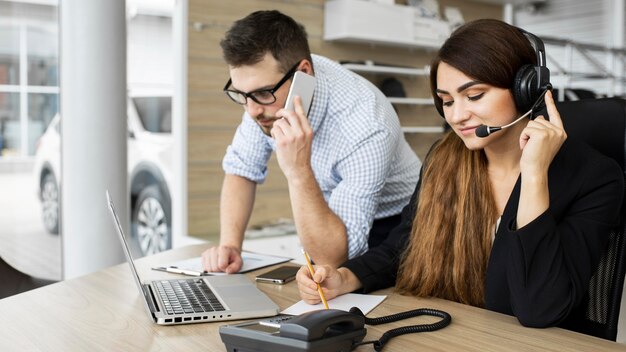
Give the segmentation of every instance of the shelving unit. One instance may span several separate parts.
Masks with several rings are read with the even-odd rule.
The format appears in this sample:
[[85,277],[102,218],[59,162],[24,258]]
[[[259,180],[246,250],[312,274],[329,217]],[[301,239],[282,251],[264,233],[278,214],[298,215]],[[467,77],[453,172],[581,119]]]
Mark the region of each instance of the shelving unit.
[[[325,2],[324,9],[324,26],[323,37],[324,41],[358,43],[373,46],[379,45],[400,47],[429,51],[437,50],[449,36],[451,32],[451,25],[446,21],[434,18],[425,18],[416,7],[357,0],[330,0]],[[393,76],[427,77],[430,73],[430,67],[426,66],[422,68],[400,67],[378,65],[366,60],[364,64],[356,63],[346,63],[342,65],[346,68],[357,73],[374,74],[387,74]],[[433,106],[432,98],[410,97],[388,97],[389,101],[394,105]],[[440,126],[402,126],[403,133],[441,133],[444,129]]]
[[347,63],[342,65],[348,69],[355,72],[378,73],[384,73],[401,75],[416,76],[428,76],[430,72],[429,66],[425,66],[423,69],[417,68],[400,67],[388,66],[376,65],[372,63],[360,64]]
[[[623,95],[626,90],[626,76],[624,72],[626,49],[616,48],[588,43],[582,43],[570,40],[546,36],[540,36],[546,47],[548,67],[550,67],[553,86],[559,89],[559,100],[563,100],[565,96],[565,89],[580,86],[580,82],[590,83],[594,81],[593,90],[600,89],[599,93],[609,96]],[[580,62],[578,66],[588,66],[588,72],[577,72],[574,68],[576,59]],[[558,52],[560,55],[553,54]]]
[[324,19],[324,40],[349,42],[373,45],[400,46],[410,48],[416,48],[430,50],[437,50],[443,42],[451,33],[450,25],[445,21],[439,19],[422,17],[418,9],[414,7],[394,4],[383,4],[371,1],[353,0],[334,0],[325,2]]
[[[423,68],[396,67],[390,66],[376,65],[367,61],[365,64],[361,64],[347,63],[342,65],[353,72],[373,74],[386,74],[410,76],[422,77],[430,75],[430,69],[427,65]],[[392,104],[403,105],[434,105],[432,98],[402,97],[388,97],[388,99]],[[440,126],[403,126],[401,130],[405,133],[443,133],[444,129]]]

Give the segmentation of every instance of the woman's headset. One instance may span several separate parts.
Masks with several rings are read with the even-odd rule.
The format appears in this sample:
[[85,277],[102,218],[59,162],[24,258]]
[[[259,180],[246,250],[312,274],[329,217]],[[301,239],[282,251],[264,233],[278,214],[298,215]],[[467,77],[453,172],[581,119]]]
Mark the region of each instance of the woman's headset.
[[540,38],[520,28],[518,28],[529,40],[535,50],[537,61],[537,65],[523,65],[517,72],[514,81],[512,91],[516,106],[518,110],[523,112],[531,109],[536,102],[546,90],[552,88],[550,81],[550,72],[546,65],[546,57],[544,44]]
[[[516,28],[527,37],[536,53],[537,61],[536,65],[527,64],[522,66],[516,73],[513,84],[512,92],[517,109],[523,112],[530,110],[546,90],[552,88],[550,81],[550,72],[546,65],[545,47],[541,39],[533,34],[520,28]],[[439,114],[444,117],[442,104],[440,100],[435,99],[435,106]]]

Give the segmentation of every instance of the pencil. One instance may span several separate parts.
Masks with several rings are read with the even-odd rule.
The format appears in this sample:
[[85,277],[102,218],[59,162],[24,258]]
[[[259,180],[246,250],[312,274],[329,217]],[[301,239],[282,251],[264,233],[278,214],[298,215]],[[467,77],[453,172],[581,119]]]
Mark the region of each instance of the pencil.
[[[312,278],[314,274],[314,272],[310,259],[308,255],[304,249],[302,249],[302,252],[305,258],[306,263],[308,268],[311,275]],[[329,307],[326,299],[319,283],[316,283],[317,285],[318,292],[323,303],[325,307],[325,309],[329,309]]]

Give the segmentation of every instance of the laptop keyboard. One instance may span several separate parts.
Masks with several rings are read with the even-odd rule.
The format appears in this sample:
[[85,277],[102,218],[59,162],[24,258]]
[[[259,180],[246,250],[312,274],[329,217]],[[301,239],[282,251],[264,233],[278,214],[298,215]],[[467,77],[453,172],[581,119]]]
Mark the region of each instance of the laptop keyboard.
[[206,284],[204,280],[199,279],[195,280],[171,280],[155,281],[156,285],[157,291],[161,298],[164,305],[165,310],[167,314],[200,313],[204,312],[223,311],[225,310],[215,295]]

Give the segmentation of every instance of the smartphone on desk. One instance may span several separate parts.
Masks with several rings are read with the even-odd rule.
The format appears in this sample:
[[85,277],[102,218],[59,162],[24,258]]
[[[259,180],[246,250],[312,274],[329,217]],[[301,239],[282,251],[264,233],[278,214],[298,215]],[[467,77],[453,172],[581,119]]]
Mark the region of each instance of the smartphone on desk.
[[274,269],[259,275],[256,277],[256,281],[263,282],[267,282],[277,284],[284,284],[295,279],[296,274],[300,267],[294,266],[281,266],[281,267]]
[[296,96],[300,96],[302,102],[303,110],[307,116],[311,105],[316,84],[316,78],[298,70],[294,75],[284,108],[291,111],[295,111],[294,100]]

